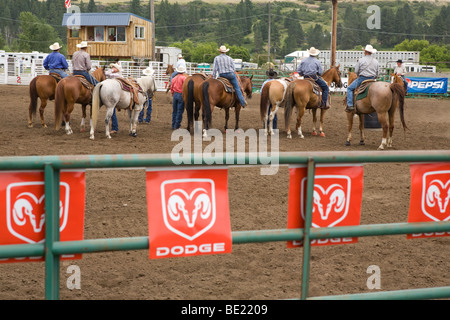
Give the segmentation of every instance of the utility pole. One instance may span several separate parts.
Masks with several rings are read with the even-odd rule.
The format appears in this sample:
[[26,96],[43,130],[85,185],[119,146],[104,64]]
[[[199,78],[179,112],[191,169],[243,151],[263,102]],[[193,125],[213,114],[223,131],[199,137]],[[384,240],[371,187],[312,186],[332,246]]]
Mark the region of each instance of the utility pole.
[[331,60],[330,62],[331,66],[335,66],[336,60],[336,49],[337,29],[337,8],[338,0],[332,0],[332,24],[331,45]]
[[155,24],[154,5],[154,0],[150,0],[150,11],[151,9],[150,15],[152,23],[152,35],[151,44],[152,46],[151,51],[151,60],[154,61],[155,61]]
[[270,0],[268,3],[268,49],[267,47],[268,55],[268,59],[267,61],[269,64],[270,60],[270,49],[271,31],[271,21],[270,4]]

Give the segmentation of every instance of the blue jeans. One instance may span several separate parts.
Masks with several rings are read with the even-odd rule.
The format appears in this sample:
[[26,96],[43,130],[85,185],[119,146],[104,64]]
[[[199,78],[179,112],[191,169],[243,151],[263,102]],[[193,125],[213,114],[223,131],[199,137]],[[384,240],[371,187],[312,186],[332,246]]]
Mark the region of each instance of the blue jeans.
[[327,101],[329,93],[329,88],[327,84],[321,77],[317,76],[304,76],[307,77],[314,79],[315,81],[319,86],[322,90],[322,99],[321,104],[324,106],[326,106]]
[[179,72],[175,71],[171,74],[170,79],[171,82],[172,80],[178,73]]
[[117,131],[119,130],[117,117],[116,114],[116,108],[114,108],[113,114],[111,118],[111,132],[112,130]]
[[347,91],[347,105],[349,106],[353,106],[353,103],[354,91],[363,81],[371,79],[375,79],[375,77],[366,77],[360,76],[348,86]]
[[238,82],[236,75],[234,72],[231,72],[227,73],[222,73],[218,76],[228,79],[233,86],[235,90],[241,105],[245,107],[246,103],[240,88]]
[[184,101],[181,93],[175,92],[173,95],[173,103],[172,124],[172,129],[176,129],[180,128],[184,110]]
[[[273,121],[273,129],[277,129],[277,114],[275,114]],[[268,110],[268,114],[269,116],[272,110],[272,104],[271,103]],[[268,120],[267,123],[267,128],[268,128],[270,120]]]
[[145,104],[147,104],[147,116],[146,114],[145,122],[148,123],[151,121],[152,103],[152,99],[148,99],[147,102],[144,103],[144,106],[140,113],[138,117],[138,120],[141,124],[144,120],[144,114]]
[[62,79],[63,78],[64,78],[68,76],[68,74],[62,69],[49,69],[49,73],[55,73],[60,75]]
[[86,71],[74,70],[73,73],[73,75],[83,75],[89,82],[95,86],[95,85],[99,83],[97,80]]

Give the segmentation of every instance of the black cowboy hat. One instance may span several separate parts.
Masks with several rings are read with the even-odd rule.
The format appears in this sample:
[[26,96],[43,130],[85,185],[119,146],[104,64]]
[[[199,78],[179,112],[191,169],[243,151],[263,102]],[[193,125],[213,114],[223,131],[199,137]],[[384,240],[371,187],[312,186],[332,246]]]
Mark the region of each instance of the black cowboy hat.
[[401,59],[400,59],[395,62],[399,63],[403,63]]
[[270,77],[275,77],[277,76],[277,72],[272,69],[268,69],[270,70],[266,71],[266,75]]

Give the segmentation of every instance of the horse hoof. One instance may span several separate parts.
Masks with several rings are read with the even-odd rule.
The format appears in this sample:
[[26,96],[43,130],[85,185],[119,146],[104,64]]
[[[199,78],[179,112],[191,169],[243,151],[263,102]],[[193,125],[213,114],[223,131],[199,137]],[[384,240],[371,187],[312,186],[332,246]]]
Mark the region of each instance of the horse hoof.
[[346,141],[345,146],[350,146],[351,145],[350,141]]
[[137,137],[137,133],[135,132],[131,132],[133,133],[128,134],[133,137]]
[[304,136],[302,135],[298,137],[301,139],[304,139]]
[[288,140],[289,139],[292,139],[292,135],[288,134],[290,135],[287,135]]
[[365,142],[364,141],[360,141],[360,145],[365,145]]
[[325,133],[323,132],[321,132],[320,135],[320,137],[325,137]]
[[94,140],[94,136],[90,136],[90,140]]
[[317,132],[315,131],[313,131],[312,134],[312,136],[317,136]]

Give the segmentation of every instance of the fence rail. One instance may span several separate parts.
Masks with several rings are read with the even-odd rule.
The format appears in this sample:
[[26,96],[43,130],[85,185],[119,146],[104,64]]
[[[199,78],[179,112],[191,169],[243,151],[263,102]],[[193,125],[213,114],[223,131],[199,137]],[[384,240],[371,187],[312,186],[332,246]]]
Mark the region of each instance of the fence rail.
[[[303,257],[301,299],[430,299],[450,297],[450,286],[442,287],[355,294],[346,294],[337,296],[309,297],[309,285],[311,240],[318,239],[391,235],[431,232],[450,232],[450,222],[397,223],[325,228],[312,228],[312,200],[316,163],[376,163],[399,162],[450,162],[450,150],[438,151],[346,152],[308,152],[280,153],[279,165],[307,164],[307,194],[305,228],[299,229],[254,230],[232,232],[233,244],[257,243],[279,241],[304,240]],[[59,172],[63,169],[137,168],[175,166],[170,154],[132,154],[128,155],[100,155],[0,157],[0,170],[44,170],[46,226],[45,243],[33,244],[7,245],[0,246],[0,258],[8,258],[30,256],[45,256],[45,299],[59,299],[59,256],[63,254],[88,253],[124,250],[144,250],[149,248],[149,236],[140,237],[97,239],[59,242],[59,187]],[[222,161],[231,167],[235,165],[267,165],[266,159],[255,157],[248,154],[243,157],[239,154],[235,154],[232,164],[226,154]],[[187,165],[187,169],[207,165],[210,161],[200,155],[191,154],[192,163],[202,163],[197,165]]]

